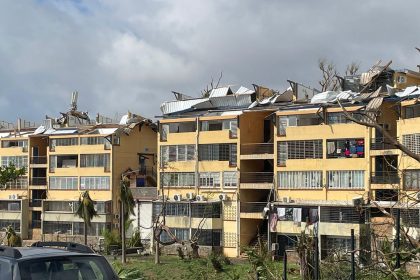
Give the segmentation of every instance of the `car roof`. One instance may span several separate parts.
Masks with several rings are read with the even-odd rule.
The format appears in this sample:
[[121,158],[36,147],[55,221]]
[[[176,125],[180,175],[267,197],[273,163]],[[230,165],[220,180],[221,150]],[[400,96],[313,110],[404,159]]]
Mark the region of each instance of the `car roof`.
[[88,253],[82,253],[78,252],[68,251],[64,249],[55,248],[41,247],[17,247],[19,248],[14,248],[16,249],[20,252],[22,256],[20,259],[26,259],[38,257],[48,257],[69,256],[85,256],[92,255],[96,256],[96,254]]

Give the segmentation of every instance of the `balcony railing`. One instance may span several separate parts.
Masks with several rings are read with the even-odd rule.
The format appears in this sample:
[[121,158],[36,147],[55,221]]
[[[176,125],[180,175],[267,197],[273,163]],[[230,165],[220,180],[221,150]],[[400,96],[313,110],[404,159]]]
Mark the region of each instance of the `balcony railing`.
[[41,228],[41,220],[33,220],[31,226],[32,224],[32,228]]
[[47,178],[45,177],[32,177],[31,180],[31,185],[34,186],[46,186],[47,184]]
[[382,171],[378,172],[375,172],[371,173],[371,177],[370,180],[372,184],[399,184],[400,182],[400,178],[397,171]]
[[240,207],[240,212],[243,213],[262,213],[267,204],[266,202],[241,202]]
[[241,147],[241,155],[245,155],[262,154],[273,154],[274,152],[274,144],[272,143],[248,143],[246,144],[242,144]]
[[31,199],[29,205],[31,207],[41,207],[42,205],[42,199]]
[[47,157],[45,156],[32,156],[30,159],[30,163],[33,164],[47,164]]
[[273,183],[273,177],[274,173],[272,172],[241,172],[240,175],[240,183]]
[[[371,149],[374,150],[382,150],[391,149],[395,149],[395,146],[391,144],[389,140],[383,137],[380,137],[376,138],[372,138],[371,141]],[[395,139],[398,141],[398,138]]]

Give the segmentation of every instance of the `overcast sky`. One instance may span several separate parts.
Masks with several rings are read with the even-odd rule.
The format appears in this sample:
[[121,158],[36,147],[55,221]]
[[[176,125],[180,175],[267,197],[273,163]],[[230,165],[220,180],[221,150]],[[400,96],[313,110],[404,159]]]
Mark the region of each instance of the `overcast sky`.
[[416,1],[345,1],[215,0],[159,0],[155,1],[141,0],[68,1],[38,0],[0,0],[0,120],[14,121],[19,117],[40,122],[46,114],[56,117],[69,107],[71,91],[79,90],[79,109],[88,111],[92,117],[98,112],[111,117],[129,110],[149,117],[160,115],[159,105],[164,101],[173,99],[172,90],[195,96],[210,82],[212,76],[216,79],[223,72],[222,84],[243,85],[252,88],[253,82],[280,90],[286,89],[288,78],[317,88],[318,73],[317,62],[320,57],[334,61],[340,71],[344,71],[345,65],[353,61],[359,62],[363,71],[380,59],[384,61],[393,60],[392,67],[417,69],[416,65],[420,63],[420,54],[413,48],[420,45],[419,18],[420,3]]

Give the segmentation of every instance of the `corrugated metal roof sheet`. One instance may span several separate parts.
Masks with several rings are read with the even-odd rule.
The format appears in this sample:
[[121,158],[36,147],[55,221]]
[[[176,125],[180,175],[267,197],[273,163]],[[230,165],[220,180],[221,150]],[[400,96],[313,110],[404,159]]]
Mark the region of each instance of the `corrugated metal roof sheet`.
[[162,113],[165,114],[170,114],[172,113],[184,111],[191,108],[196,105],[200,103],[208,101],[208,98],[199,98],[195,99],[178,101],[171,101],[162,103],[161,108]]
[[209,95],[209,97],[220,97],[225,96],[233,93],[232,92],[230,88],[231,87],[222,87],[218,88],[212,89]]
[[249,89],[243,86],[241,86],[236,92],[236,94],[250,94],[254,93],[254,90]]
[[384,97],[377,97],[370,100],[366,107],[366,111],[371,112],[375,112],[379,109],[383,102]]

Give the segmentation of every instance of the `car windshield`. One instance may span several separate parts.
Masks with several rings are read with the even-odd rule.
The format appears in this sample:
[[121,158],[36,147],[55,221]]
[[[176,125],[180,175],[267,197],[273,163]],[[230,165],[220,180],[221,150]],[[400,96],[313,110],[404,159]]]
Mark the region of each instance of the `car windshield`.
[[112,280],[116,279],[108,263],[105,258],[94,256],[67,256],[65,257],[60,257],[42,258],[24,261],[19,264],[19,268],[21,279],[36,280],[40,279],[57,280]]

